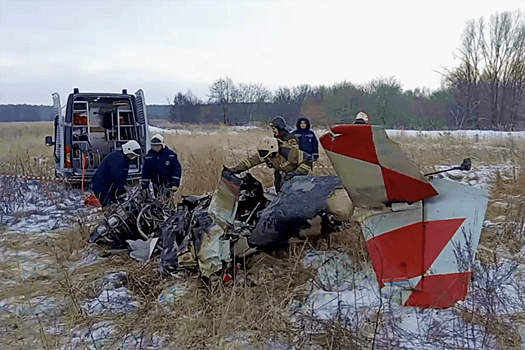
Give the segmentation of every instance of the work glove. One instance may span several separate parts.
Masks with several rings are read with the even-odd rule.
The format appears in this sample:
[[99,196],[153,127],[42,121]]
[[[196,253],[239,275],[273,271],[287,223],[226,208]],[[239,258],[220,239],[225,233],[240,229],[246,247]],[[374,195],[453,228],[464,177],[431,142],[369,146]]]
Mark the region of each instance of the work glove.
[[230,168],[223,166],[223,171],[227,172],[230,175],[235,175],[240,173],[240,171],[234,168]]
[[299,175],[300,175],[300,173],[296,171],[291,171],[287,173],[284,176],[284,181],[287,181],[294,177],[294,176]]
[[171,194],[173,194],[178,190],[178,186],[172,186],[171,189]]

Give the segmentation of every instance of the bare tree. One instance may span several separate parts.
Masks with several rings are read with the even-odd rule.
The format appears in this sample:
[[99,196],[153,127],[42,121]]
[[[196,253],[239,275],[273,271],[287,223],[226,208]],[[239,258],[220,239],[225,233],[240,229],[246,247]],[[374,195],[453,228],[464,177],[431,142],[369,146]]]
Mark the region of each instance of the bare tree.
[[514,13],[505,12],[491,16],[488,28],[482,16],[478,21],[469,21],[463,35],[462,45],[455,56],[460,62],[459,66],[445,71],[444,76],[444,81],[447,86],[456,89],[456,98],[460,108],[469,114],[462,116],[455,116],[467,120],[472,120],[471,125],[477,127],[505,128],[514,129],[516,121],[525,119],[525,111],[522,107],[523,103],[525,84],[525,16],[518,11]]
[[236,102],[241,103],[266,103],[271,102],[272,95],[270,91],[260,83],[256,84],[252,83],[246,84],[240,83],[236,91]]
[[306,98],[316,95],[314,90],[310,85],[306,84],[302,84],[292,88],[292,98],[296,101],[300,102],[300,103],[304,102]]
[[181,93],[183,92],[178,92],[175,96],[169,110],[170,116],[170,120],[173,122],[194,122],[197,116],[200,112],[199,105],[204,102],[196,96],[189,89],[186,94]]
[[397,102],[402,94],[401,84],[393,77],[381,77],[372,80],[367,86],[365,90],[369,95],[374,96],[375,104],[375,112],[381,119],[383,126],[394,126],[396,122],[400,119],[399,112],[400,112],[396,105]]
[[280,87],[275,91],[273,99],[273,102],[277,104],[288,104],[292,102],[293,101],[293,97],[292,92],[289,87]]
[[250,122],[251,120],[256,108],[258,104],[263,103],[270,103],[272,98],[272,93],[261,83],[252,83],[246,84],[240,83],[236,91],[236,99],[238,103],[242,103],[244,106],[244,112]]
[[217,79],[209,88],[210,90],[209,98],[209,102],[220,104],[222,106],[223,114],[223,120],[224,124],[230,124],[228,112],[228,107],[230,103],[235,103],[237,98],[238,92],[231,78],[227,77]]

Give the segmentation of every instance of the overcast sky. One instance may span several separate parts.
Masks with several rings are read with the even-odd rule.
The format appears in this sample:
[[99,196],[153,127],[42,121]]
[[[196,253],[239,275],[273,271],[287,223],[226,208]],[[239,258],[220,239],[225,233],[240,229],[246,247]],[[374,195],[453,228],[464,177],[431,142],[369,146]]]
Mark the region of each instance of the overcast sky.
[[392,1],[357,0],[339,1],[192,1],[122,0],[56,1],[0,0],[0,103],[51,104],[51,93],[59,92],[63,101],[75,86],[84,91],[119,92],[123,87],[133,92],[142,87],[148,104],[164,104],[178,92],[190,90],[205,100],[209,85],[218,78],[228,76],[236,83],[262,83],[272,91],[281,86],[331,84],[342,81],[363,84],[377,77],[395,77],[405,90],[423,86],[435,91],[440,85],[442,68],[455,66],[454,51],[458,48],[467,21],[507,11],[525,10],[525,1],[442,0]]

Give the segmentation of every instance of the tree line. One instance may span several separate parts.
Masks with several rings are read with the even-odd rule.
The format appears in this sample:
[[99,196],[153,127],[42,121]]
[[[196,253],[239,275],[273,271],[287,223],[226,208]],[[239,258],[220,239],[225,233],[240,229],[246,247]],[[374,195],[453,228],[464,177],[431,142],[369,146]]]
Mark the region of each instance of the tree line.
[[483,17],[468,22],[462,36],[461,44],[455,55],[460,64],[456,67],[442,69],[442,88],[432,92],[425,88],[403,91],[400,82],[393,77],[379,77],[361,86],[346,81],[328,86],[312,86],[305,84],[292,87],[281,87],[273,93],[261,84],[247,83],[236,84],[228,77],[219,78],[210,85],[207,100],[201,100],[190,91],[177,93],[170,108],[170,120],[180,122],[221,122],[227,124],[237,124],[266,119],[279,114],[289,121],[301,115],[309,117],[314,123],[327,125],[348,120],[359,111],[365,111],[370,115],[372,123],[394,128],[441,129],[472,129],[525,130],[525,16],[519,11],[493,14],[487,24]]
[[54,116],[53,117],[54,111],[52,106],[38,105],[28,105],[24,104],[22,105],[7,104],[3,105],[0,105],[0,122],[35,121],[49,121],[53,120]]

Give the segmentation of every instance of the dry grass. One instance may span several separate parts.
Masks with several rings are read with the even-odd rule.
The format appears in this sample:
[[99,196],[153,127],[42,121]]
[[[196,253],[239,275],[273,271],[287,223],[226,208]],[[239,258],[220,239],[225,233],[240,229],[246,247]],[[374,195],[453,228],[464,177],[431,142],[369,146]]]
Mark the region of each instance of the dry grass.
[[[191,194],[211,192],[216,186],[223,165],[230,167],[235,165],[246,157],[256,152],[256,148],[258,141],[268,134],[259,130],[255,130],[240,134],[229,134],[224,131],[208,135],[183,135],[165,134],[165,142],[170,148],[175,149],[178,154],[183,167],[183,177],[181,187],[182,194]],[[254,169],[255,172],[260,169]]]
[[[235,282],[223,283],[221,279],[206,285],[193,275],[182,279],[171,276],[161,276],[158,271],[156,259],[142,264],[131,260],[126,254],[111,255],[101,266],[96,267],[92,266],[81,269],[73,274],[68,274],[67,269],[62,269],[62,276],[53,293],[67,298],[71,305],[65,316],[65,320],[69,327],[79,326],[88,326],[102,320],[110,320],[119,326],[120,337],[133,333],[138,333],[148,338],[157,334],[169,335],[170,343],[178,349],[243,349],[242,342],[236,345],[234,340],[247,342],[255,349],[263,348],[270,341],[278,341],[286,343],[305,343],[304,349],[308,349],[308,339],[299,333],[290,320],[288,309],[289,304],[299,296],[306,294],[301,289],[305,282],[313,277],[313,271],[304,269],[300,261],[301,256],[290,250],[284,259],[279,259],[263,254],[252,257],[247,271],[236,271]],[[127,284],[140,306],[135,313],[122,316],[88,316],[79,306],[81,301],[96,296],[99,289],[101,274],[119,270],[127,272],[128,279]],[[162,306],[156,300],[164,288],[175,283],[186,283],[188,287],[184,295],[168,307]]]
[[15,154],[24,153],[28,150],[32,156],[35,155],[44,155],[50,157],[52,153],[52,148],[46,148],[44,140],[47,135],[53,135],[54,131],[53,122],[15,122],[11,123],[0,123],[0,154],[5,155],[11,153]]
[[392,140],[398,143],[412,160],[425,171],[435,170],[435,165],[448,164],[460,164],[464,158],[470,157],[473,163],[473,167],[488,164],[500,164],[509,162],[516,164],[525,163],[525,140],[520,139],[506,138],[482,139],[478,140],[470,138],[458,138],[450,136],[443,136],[439,138],[423,137],[417,138],[417,142],[413,137],[403,136],[405,137],[393,137]]
[[482,233],[480,244],[483,250],[478,253],[482,258],[484,262],[495,262],[500,257],[525,262],[520,255],[525,243],[525,170],[521,170],[511,179],[504,180],[497,174],[493,182],[486,218],[494,221],[495,225],[484,229]]
[[342,231],[333,233],[330,236],[330,248],[350,252],[354,258],[354,261],[357,265],[370,260],[367,249],[365,240],[358,222],[353,220],[344,224],[344,228]]
[[53,135],[53,122],[36,122],[32,123],[16,122],[14,123],[0,123],[0,174],[9,174],[47,176],[52,175],[53,165],[51,164],[53,148],[45,146],[44,138],[48,135]]
[[[213,134],[205,135],[183,135],[165,134],[165,142],[170,148],[175,149],[178,154],[183,167],[183,176],[180,193],[181,195],[192,194],[209,193],[215,189],[223,165],[229,167],[236,165],[243,159],[256,153],[256,148],[259,141],[266,136],[270,136],[269,130],[259,129],[233,134],[228,134],[226,128],[218,128]],[[273,187],[273,174],[272,170],[263,165],[249,170],[252,174],[262,182],[265,187]],[[317,165],[327,167],[315,169],[315,174],[334,174],[333,170],[326,156],[323,151]]]

